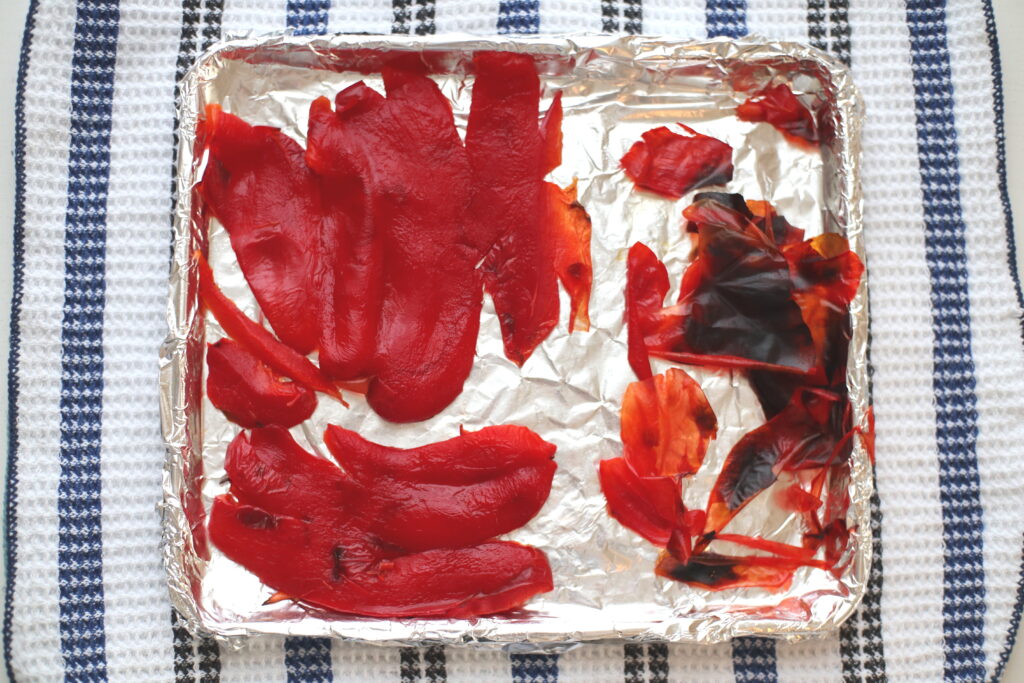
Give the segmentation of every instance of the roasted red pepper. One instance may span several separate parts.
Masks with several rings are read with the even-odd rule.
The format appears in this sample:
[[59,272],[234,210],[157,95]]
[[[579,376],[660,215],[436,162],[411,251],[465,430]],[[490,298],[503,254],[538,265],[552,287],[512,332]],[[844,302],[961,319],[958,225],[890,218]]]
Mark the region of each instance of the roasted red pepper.
[[317,350],[321,373],[335,383],[363,383],[368,403],[384,418],[401,423],[429,418],[447,406],[460,392],[473,364],[484,284],[496,303],[508,357],[521,364],[557,323],[559,278],[572,299],[570,330],[589,327],[588,302],[592,279],[589,218],[576,198],[575,185],[563,190],[544,181],[544,176],[560,163],[562,110],[559,95],[542,121],[538,120],[540,85],[532,59],[524,54],[484,53],[475,57],[476,78],[466,144],[458,136],[450,103],[416,60],[400,60],[382,69],[386,97],[360,82],[339,93],[334,106],[324,97],[311,104],[306,151],[278,130],[251,126],[213,105],[196,136],[209,161],[199,191],[206,208],[225,225],[241,267],[262,310],[280,339],[302,356]]
[[313,392],[298,383],[281,381],[270,368],[240,345],[228,337],[208,346],[207,355],[208,372],[207,379],[207,396],[213,404],[235,423],[247,428],[275,425],[287,428],[303,422],[311,416],[316,406],[316,398]]
[[198,189],[206,206],[227,230],[237,259],[262,311],[279,338],[302,355],[312,352],[318,346],[319,330],[317,314],[323,304],[316,279],[319,269],[317,245],[329,224],[343,218],[326,210],[322,185],[304,163],[304,149],[276,128],[249,125],[237,117],[224,113],[218,105],[210,105],[198,125],[197,140],[208,152],[207,168]]
[[239,503],[227,497],[219,497],[213,505],[210,524],[212,541],[230,558],[253,572],[267,585],[298,601],[339,612],[386,618],[433,616],[463,618],[503,612],[520,606],[534,595],[552,590],[551,570],[543,553],[535,548],[505,541],[489,541],[467,548],[437,549],[385,558],[349,560],[349,540],[342,531],[283,512],[273,513]]
[[[467,434],[443,443],[405,451],[406,468],[397,452],[357,438],[351,433],[332,427],[327,440],[333,452],[349,471],[304,451],[283,428],[265,428],[241,433],[230,445],[225,466],[232,490],[215,501],[210,523],[211,540],[230,558],[254,572],[265,584],[295,599],[341,611],[380,616],[467,616],[506,610],[551,587],[550,569],[541,551],[512,543],[487,540],[523,525],[538,511],[550,491],[554,448],[523,428],[498,428]],[[523,445],[525,453],[512,452],[515,444]],[[434,572],[446,573],[443,581],[430,575]]]
[[680,124],[688,135],[680,135],[663,126],[642,133],[642,140],[635,143],[621,159],[621,166],[639,189],[645,189],[669,198],[678,199],[691,190],[706,186],[723,184],[731,180],[733,175],[732,147],[726,143],[709,136],[701,134],[684,125]]
[[[353,221],[352,249],[339,249],[342,264],[336,267],[334,281],[343,291],[335,296],[340,316],[333,343],[324,343],[325,367],[347,370],[345,379],[358,370],[371,376],[366,399],[380,416],[396,422],[420,421],[436,414],[458,396],[473,363],[482,297],[482,285],[477,265],[482,253],[471,246],[479,241],[477,223],[467,219],[474,184],[469,161],[457,132],[450,104],[434,82],[419,70],[384,68],[385,99],[359,83],[339,94],[333,114],[323,99],[312,107],[307,159],[317,172],[361,187],[365,221]],[[365,359],[366,325],[376,325],[374,360],[349,364],[350,358]],[[360,349],[332,355],[335,349],[344,348],[353,333]],[[357,307],[351,314],[343,314],[345,305]]]
[[779,130],[791,141],[804,146],[808,144],[816,145],[819,141],[818,127],[814,116],[794,94],[788,85],[781,84],[766,88],[750,97],[737,107],[736,114],[739,119],[750,122],[767,122]]
[[355,432],[330,424],[324,434],[326,446],[344,470],[359,480],[371,481],[379,477],[388,477],[404,481],[453,485],[459,485],[483,482],[499,474],[520,468],[537,466],[554,471],[555,446],[543,440],[534,432],[524,427],[511,425],[486,427],[478,431],[464,431],[455,438],[411,449],[404,449],[385,446],[368,441]]
[[307,358],[281,342],[262,326],[248,318],[233,302],[222,293],[215,283],[212,271],[202,254],[196,251],[195,258],[199,274],[199,295],[202,302],[215,317],[225,333],[244,347],[274,371],[310,389],[324,393],[341,400],[341,396],[336,387],[320,374],[319,369]]
[[[559,311],[556,268],[556,239],[561,221],[552,221],[545,210],[548,193],[544,177],[560,161],[561,135],[554,132],[562,117],[560,99],[556,99],[542,124],[538,124],[541,87],[531,55],[500,52],[476,53],[473,63],[476,76],[466,136],[466,148],[477,185],[472,214],[482,229],[476,245],[486,253],[482,266],[486,290],[491,294],[502,331],[506,356],[520,366],[558,323]],[[589,253],[589,233],[586,248]]]
[[699,384],[682,370],[671,368],[666,373],[629,384],[623,398],[621,418],[621,436],[624,448],[624,458],[635,473],[641,477],[688,475],[696,473],[702,463],[710,440],[717,436],[717,419]]

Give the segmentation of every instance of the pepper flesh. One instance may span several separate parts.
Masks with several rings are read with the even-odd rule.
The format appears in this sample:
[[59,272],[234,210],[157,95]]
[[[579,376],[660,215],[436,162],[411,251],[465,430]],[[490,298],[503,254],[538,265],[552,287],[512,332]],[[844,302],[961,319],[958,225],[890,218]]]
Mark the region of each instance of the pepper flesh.
[[224,413],[233,422],[247,428],[275,425],[287,428],[303,422],[311,416],[316,406],[316,394],[296,382],[283,382],[266,365],[236,342],[226,337],[208,346],[207,355],[208,372],[207,379],[207,395],[213,405]]
[[751,122],[767,122],[784,134],[789,140],[801,145],[817,145],[819,138],[818,128],[815,118],[785,83],[766,88],[754,94],[737,107],[736,114],[740,120]]
[[[308,157],[314,169],[326,174],[339,173],[339,167],[354,167],[362,188],[364,210],[372,219],[372,238],[365,240],[361,224],[354,254],[342,255],[356,263],[335,273],[335,283],[346,288],[345,304],[366,308],[366,302],[356,303],[367,293],[371,303],[380,302],[376,316],[353,316],[355,324],[339,325],[336,333],[343,336],[365,324],[377,323],[375,353],[369,369],[370,379],[366,396],[371,407],[384,418],[396,422],[420,421],[436,414],[459,394],[472,366],[482,302],[482,285],[476,266],[481,254],[469,245],[477,241],[477,223],[466,218],[473,192],[470,164],[456,130],[450,105],[433,80],[417,70],[387,66],[383,72],[386,98],[353,87],[339,94],[333,117],[322,100],[312,107]],[[379,272],[379,280],[373,280],[374,273],[352,278],[359,269]],[[366,241],[366,264],[359,262]],[[324,344],[325,352],[336,346]]]
[[[466,149],[477,185],[472,212],[481,226],[487,226],[475,243],[485,254],[482,268],[486,290],[491,294],[501,327],[506,357],[521,366],[558,323],[559,305],[553,243],[549,236],[552,228],[545,219],[545,177],[561,143],[539,126],[540,83],[531,55],[500,52],[483,52],[475,54],[473,64],[476,75],[466,135]],[[560,99],[552,105],[551,121],[561,120]]]
[[274,371],[312,390],[328,394],[344,403],[338,390],[322,375],[317,367],[307,358],[281,342],[262,326],[248,318],[216,285],[212,271],[204,256],[196,251],[195,259],[199,273],[199,297],[208,310],[212,313],[227,335],[239,343]]
[[230,236],[232,247],[248,283],[270,325],[281,340],[303,355],[313,352],[319,342],[317,311],[321,309],[320,290],[314,279],[319,268],[317,261],[319,250],[309,246],[317,241],[324,224],[338,220],[337,216],[325,211],[322,184],[304,163],[304,150],[293,140],[275,128],[249,125],[238,117],[224,113],[219,105],[210,105],[198,125],[197,138],[208,152],[207,168],[198,189],[204,203],[221,222]]
[[448,440],[410,449],[395,448],[373,443],[353,431],[329,424],[325,432],[325,444],[332,455],[345,471],[357,478],[370,481],[377,477],[389,477],[404,481],[454,485],[469,484],[484,481],[498,474],[521,467],[551,464],[555,451],[555,446],[543,440],[533,431],[524,427],[512,425],[492,426],[476,431],[464,431],[457,437]]
[[680,135],[663,126],[643,132],[641,141],[637,141],[621,159],[621,166],[636,186],[672,199],[678,199],[691,190],[706,186],[723,184],[731,180],[733,175],[732,147],[726,143],[709,136],[703,135],[684,125],[679,124],[688,135]]
[[[406,452],[404,459],[394,450],[354,438],[348,430],[330,429],[327,441],[335,455],[352,469],[348,472],[303,450],[285,430],[274,427],[241,432],[229,446],[225,468],[231,483],[230,493],[216,499],[210,519],[210,539],[232,559],[256,574],[265,584],[294,598],[336,610],[381,616],[430,615],[467,616],[508,609],[551,587],[550,571],[543,553],[533,548],[489,539],[519,527],[537,513],[550,491],[554,448],[523,428],[494,428]],[[528,453],[516,454],[502,437],[510,434]],[[431,579],[431,573],[444,572],[444,581]],[[457,464],[464,459],[470,464],[459,471]],[[454,476],[444,472],[454,466]]]

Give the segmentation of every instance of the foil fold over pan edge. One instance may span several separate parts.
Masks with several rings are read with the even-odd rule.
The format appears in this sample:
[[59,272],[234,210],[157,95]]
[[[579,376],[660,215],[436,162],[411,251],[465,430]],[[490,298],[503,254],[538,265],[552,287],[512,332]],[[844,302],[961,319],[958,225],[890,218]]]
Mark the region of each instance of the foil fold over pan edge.
[[[521,651],[560,650],[581,642],[662,640],[713,643],[744,635],[767,635],[789,640],[825,636],[835,631],[856,609],[864,595],[872,558],[870,501],[874,478],[866,451],[858,444],[853,453],[850,484],[851,514],[857,529],[851,572],[853,589],[842,608],[823,621],[739,617],[704,628],[665,630],[636,628],[601,638],[575,631],[536,641],[517,631],[514,619],[498,633],[456,635],[430,628],[429,622],[404,620],[401,635],[368,624],[364,633],[341,632],[328,621],[318,621],[324,628],[295,630],[295,622],[265,621],[226,625],[204,614],[199,603],[201,580],[190,523],[185,512],[187,495],[197,496],[203,475],[194,473],[202,465],[200,416],[202,396],[188,394],[188,385],[203,368],[195,360],[202,340],[191,253],[202,242],[192,224],[192,191],[195,175],[193,152],[200,80],[226,52],[264,49],[281,51],[290,49],[453,50],[462,52],[490,49],[567,55],[598,52],[612,59],[626,59],[650,65],[669,65],[678,61],[763,60],[790,60],[816,64],[829,78],[836,133],[833,151],[843,172],[837,184],[840,213],[852,248],[865,262],[860,175],[860,154],[863,102],[846,66],[820,50],[795,43],[769,41],[755,36],[734,40],[681,41],[650,37],[616,37],[592,35],[516,37],[441,36],[297,36],[285,33],[231,38],[203,53],[180,83],[178,174],[175,181],[178,198],[174,213],[174,241],[167,312],[169,333],[160,350],[161,423],[167,451],[162,480],[163,500],[157,505],[163,521],[161,546],[172,604],[191,632],[213,636],[233,647],[241,647],[248,636],[264,634],[329,636],[389,646],[430,643],[467,644]],[[870,404],[868,361],[868,287],[866,273],[851,307],[852,332],[847,379],[856,424],[862,424]]]

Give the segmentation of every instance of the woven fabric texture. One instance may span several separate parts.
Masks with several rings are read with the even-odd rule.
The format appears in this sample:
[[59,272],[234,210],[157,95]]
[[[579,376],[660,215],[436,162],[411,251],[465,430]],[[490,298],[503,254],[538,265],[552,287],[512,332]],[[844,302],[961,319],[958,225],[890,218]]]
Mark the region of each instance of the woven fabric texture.
[[[1000,69],[990,0],[76,0],[33,0],[27,20],[18,85],[16,152],[15,294],[12,307],[4,640],[8,675],[17,681],[430,681],[596,682],[739,681],[981,681],[999,678],[1021,615],[1024,472],[1024,356],[1021,301],[1006,188]],[[866,101],[863,172],[871,305],[873,391],[877,420],[877,494],[872,504],[875,559],[867,596],[857,614],[832,638],[793,644],[751,637],[712,647],[647,644],[581,646],[559,655],[514,654],[453,648],[381,648],[310,638],[263,638],[236,651],[188,634],[169,606],[159,552],[158,500],[164,451],[159,428],[157,349],[163,337],[178,80],[200,51],[230,32],[287,30],[308,33],[551,33],[571,31],[642,33],[684,38],[753,34],[814,44],[850,64]]]

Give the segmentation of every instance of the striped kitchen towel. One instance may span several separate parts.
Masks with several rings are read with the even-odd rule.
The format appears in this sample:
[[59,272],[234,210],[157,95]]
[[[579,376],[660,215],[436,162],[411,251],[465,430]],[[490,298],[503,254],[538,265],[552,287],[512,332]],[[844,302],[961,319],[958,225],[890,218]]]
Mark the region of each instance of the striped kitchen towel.
[[[465,681],[564,682],[985,680],[1000,677],[1021,615],[1024,476],[1024,358],[1020,297],[1006,185],[1000,71],[990,0],[329,0],[32,0],[25,31],[17,98],[15,260],[11,339],[4,638],[8,674],[17,681]],[[557,655],[525,655],[442,647],[387,649],[309,638],[260,638],[238,652],[188,634],[169,608],[159,551],[158,501],[164,452],[160,434],[156,358],[163,337],[177,81],[202,49],[228,33],[287,29],[304,32],[441,33],[629,32],[684,37],[759,35],[813,43],[849,63],[867,102],[863,166],[867,250],[871,272],[873,386],[877,418],[877,498],[873,501],[875,557],[868,594],[859,612],[831,639],[791,643],[749,637],[715,647],[595,644]]]

